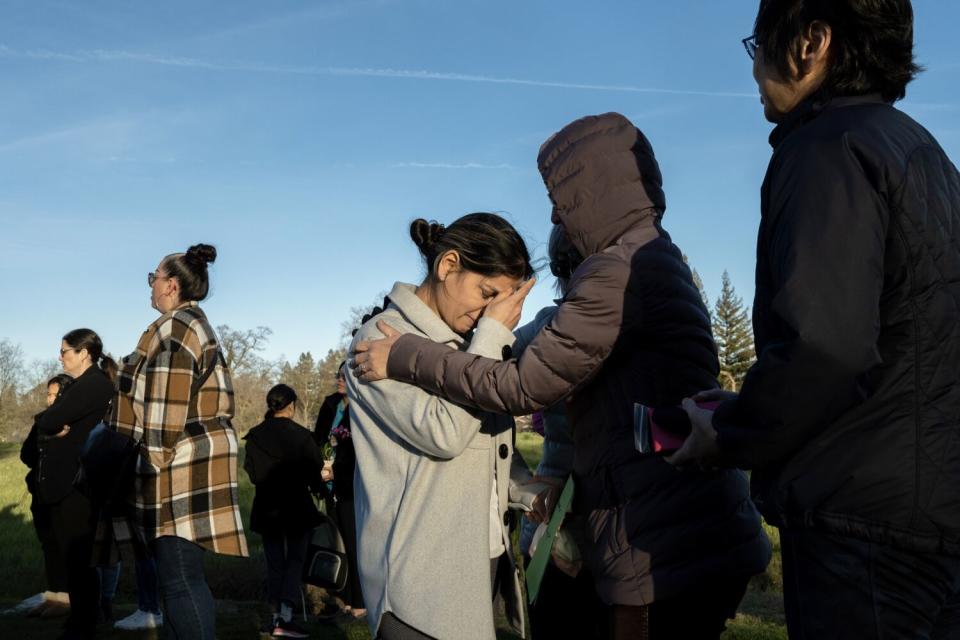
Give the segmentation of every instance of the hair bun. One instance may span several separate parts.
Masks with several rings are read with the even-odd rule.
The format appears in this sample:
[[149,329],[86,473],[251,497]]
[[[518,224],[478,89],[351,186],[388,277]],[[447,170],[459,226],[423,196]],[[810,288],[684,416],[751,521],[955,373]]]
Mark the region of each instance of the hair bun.
[[445,226],[434,221],[430,222],[422,218],[418,218],[411,223],[410,230],[411,238],[423,255],[427,256],[431,255],[433,248],[445,231]]
[[205,264],[216,262],[217,252],[214,246],[207,244],[197,244],[190,247],[186,252],[187,258],[199,261]]

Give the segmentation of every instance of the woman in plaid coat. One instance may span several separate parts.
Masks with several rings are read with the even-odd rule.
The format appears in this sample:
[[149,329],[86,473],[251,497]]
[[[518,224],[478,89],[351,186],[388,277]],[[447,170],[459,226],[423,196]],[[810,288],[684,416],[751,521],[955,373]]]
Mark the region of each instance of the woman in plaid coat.
[[118,391],[109,421],[119,431],[143,442],[137,469],[129,531],[118,531],[118,540],[136,536],[156,557],[166,621],[176,639],[214,640],[214,602],[203,572],[204,551],[241,556],[248,555],[239,509],[237,457],[238,441],[230,421],[235,410],[231,376],[220,353],[217,337],[197,301],[205,299],[208,289],[207,264],[217,257],[213,246],[201,244],[163,259],[155,272],[148,274],[152,306],[163,314],[145,330],[134,353],[123,359],[118,376]]

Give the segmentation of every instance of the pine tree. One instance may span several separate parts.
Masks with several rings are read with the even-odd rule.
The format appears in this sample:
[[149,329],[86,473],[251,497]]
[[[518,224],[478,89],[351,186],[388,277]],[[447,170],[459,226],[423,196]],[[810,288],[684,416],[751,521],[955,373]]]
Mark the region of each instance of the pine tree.
[[701,276],[696,269],[690,266],[688,257],[685,253],[681,255],[683,260],[691,270],[692,279],[699,292],[705,307],[712,320],[712,311],[709,299],[706,292]]
[[725,389],[738,391],[747,371],[755,360],[755,355],[751,322],[748,313],[730,281],[728,272],[724,271],[722,278],[722,288],[713,310],[713,331],[718,350],[720,369],[720,382]]

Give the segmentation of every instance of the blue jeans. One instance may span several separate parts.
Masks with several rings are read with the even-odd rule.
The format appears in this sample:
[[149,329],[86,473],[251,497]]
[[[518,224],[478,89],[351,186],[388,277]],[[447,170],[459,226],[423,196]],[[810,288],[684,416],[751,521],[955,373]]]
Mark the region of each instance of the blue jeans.
[[175,536],[163,536],[153,541],[153,547],[165,615],[164,622],[169,637],[179,640],[215,640],[215,613],[213,596],[206,582],[203,567],[204,549],[192,542]]
[[96,568],[100,578],[100,600],[113,602],[119,581],[122,564],[118,562],[115,566],[103,566]]
[[141,559],[137,559],[135,567],[136,569],[136,578],[138,601],[138,609],[144,611],[156,614],[160,614],[159,591],[159,587],[156,564],[154,559],[150,557]]

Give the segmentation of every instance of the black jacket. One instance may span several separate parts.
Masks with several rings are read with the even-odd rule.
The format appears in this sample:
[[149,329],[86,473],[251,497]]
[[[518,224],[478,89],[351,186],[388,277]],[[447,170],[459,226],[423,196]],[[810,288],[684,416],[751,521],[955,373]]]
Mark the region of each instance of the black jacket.
[[39,465],[39,451],[37,437],[36,423],[43,414],[43,411],[34,417],[34,422],[26,438],[21,446],[20,455],[21,462],[29,469],[25,479],[28,490],[32,495],[36,495],[37,483],[37,468]]
[[739,399],[722,405],[713,417],[721,448],[730,462],[752,470],[753,495],[767,519],[778,526],[819,529],[912,550],[960,555],[960,327],[960,175],[933,137],[911,118],[873,96],[803,104],[770,136],[774,151],[762,189],[753,320],[758,359],[745,378]]
[[269,418],[250,430],[245,437],[246,449],[244,467],[256,489],[251,514],[250,528],[261,534],[273,534],[306,531],[317,524],[317,511],[310,493],[318,491],[321,484],[322,456],[309,431],[294,421],[284,418]]
[[[49,408],[37,417],[34,427],[36,431],[38,458],[36,473],[38,499],[45,504],[52,504],[60,501],[70,493],[79,468],[79,455],[89,433],[105,416],[114,392],[114,384],[97,366],[91,366],[71,384]],[[70,427],[70,432],[62,438],[52,437],[63,429],[64,424]]]
[[[332,468],[334,476],[333,485],[333,492],[339,500],[352,500],[354,496],[354,473],[356,465],[356,456],[352,436],[348,438],[339,438],[335,456]],[[343,398],[339,393],[334,393],[326,397],[320,408],[314,431],[315,440],[321,447],[328,441],[333,422],[335,418],[338,404]],[[350,433],[350,414],[348,405],[343,414],[340,426]]]

